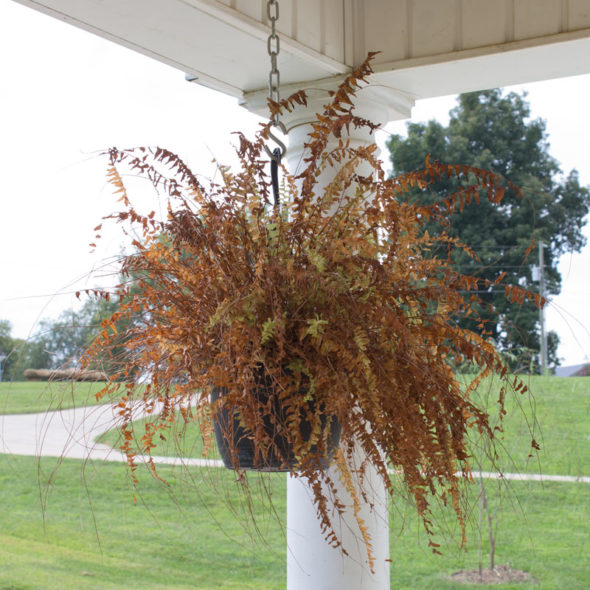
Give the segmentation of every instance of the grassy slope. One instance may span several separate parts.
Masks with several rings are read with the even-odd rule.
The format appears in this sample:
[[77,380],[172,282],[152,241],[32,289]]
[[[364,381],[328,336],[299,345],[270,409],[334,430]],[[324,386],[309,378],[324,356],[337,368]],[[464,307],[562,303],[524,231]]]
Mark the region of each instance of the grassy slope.
[[[33,458],[0,456],[0,484],[6,509],[0,512],[0,590],[115,589],[247,589],[272,590],[285,587],[283,525],[268,516],[270,510],[257,508],[267,548],[254,545],[249,535],[234,522],[232,511],[241,514],[246,510],[233,474],[222,470],[160,470],[170,483],[169,488],[141,474],[137,506],[133,505],[124,466],[106,463],[87,466],[84,472],[79,462],[65,461],[54,472],[55,460],[44,459],[41,465],[42,494],[50,490],[44,520],[40,510],[37,461]],[[509,589],[580,590],[590,588],[590,568],[586,557],[590,550],[590,486],[586,484],[512,483],[503,488],[500,501],[496,482],[486,482],[491,506],[499,506],[497,563],[511,563],[513,567],[529,571],[538,582],[502,586]],[[450,513],[436,512],[435,519],[444,532],[437,540],[443,545],[443,557],[432,555],[411,506],[399,500],[392,510],[391,532],[392,588],[404,590],[476,588],[456,585],[445,578],[455,570],[477,568],[477,534],[473,524],[477,521],[477,486],[472,486],[467,552],[459,550],[456,526]],[[543,437],[534,435],[543,446],[540,457],[543,472],[590,475],[590,380],[580,379],[536,379],[531,384],[535,394],[536,413]],[[530,438],[521,415],[510,408],[506,430],[506,445],[515,462],[532,471],[540,469],[535,461],[526,461]],[[252,475],[251,483],[267,482],[279,516],[285,511],[285,476],[275,475],[261,480]],[[230,510],[223,500],[233,502]]]
[[[509,394],[507,398],[507,413],[504,423],[504,433],[500,449],[499,467],[506,472],[536,473],[570,475],[590,475],[590,378],[531,377],[526,382],[533,395]],[[480,388],[478,392],[479,398],[492,414],[496,412],[497,384]],[[541,446],[539,453],[531,450],[531,441],[532,436]],[[483,469],[492,468],[489,462],[483,461]]]
[[[505,419],[503,440],[500,440],[498,467],[505,472],[536,473],[571,475],[590,475],[590,378],[564,378],[532,377],[527,382],[532,392],[532,396],[510,393],[506,401],[508,413]],[[166,431],[164,441],[158,440],[153,455],[201,457],[202,443],[197,428],[193,425],[186,428],[181,424]],[[489,382],[476,393],[479,402],[487,407],[493,416],[496,412],[496,403],[498,388],[497,382]],[[120,444],[120,434],[116,429],[103,435],[99,441],[115,447]],[[531,453],[531,440],[532,436],[541,446],[541,451]],[[139,439],[143,433],[143,421],[138,421],[134,424]],[[490,461],[483,460],[482,467],[487,470],[493,467]],[[478,465],[474,461],[473,470]]]
[[104,403],[104,401],[97,402],[94,395],[105,384],[97,383],[47,382],[0,382],[0,414],[16,414],[42,412],[49,410],[55,410]]
[[[163,468],[169,487],[141,474],[137,506],[133,504],[123,465],[107,463],[86,466],[85,472],[77,461],[65,461],[54,471],[55,463],[48,459],[41,463],[42,481],[52,478],[51,487],[41,486],[43,496],[49,491],[44,518],[40,509],[36,459],[24,457],[3,457],[0,463],[0,480],[4,503],[10,510],[0,511],[0,590],[117,590],[124,587],[131,590],[239,589],[272,590],[285,587],[283,526],[255,501],[254,505],[267,546],[255,545],[248,533],[235,523],[232,513],[246,510],[232,472],[196,469],[189,472]],[[546,484],[516,483],[505,493],[500,514],[497,561],[532,572],[538,583],[523,583],[503,588],[547,590],[584,590],[590,587],[590,571],[585,557],[590,549],[588,526],[590,519],[590,486],[578,484]],[[476,533],[470,529],[467,552],[458,549],[458,535],[450,514],[437,512],[435,519],[447,531],[438,540],[443,543],[443,557],[431,554],[411,507],[400,501],[393,512],[391,533],[392,589],[407,590],[463,588],[446,579],[454,570],[477,567]],[[285,475],[266,475],[263,480],[271,491],[278,515],[285,514]],[[490,487],[491,502],[496,502],[494,486]],[[260,476],[251,476],[256,490]],[[232,511],[225,504],[232,501]]]
[[[164,439],[157,437],[154,440],[156,447],[151,453],[156,456],[178,456],[196,458],[201,458],[203,455],[203,442],[197,425],[193,423],[185,424],[179,414],[179,424],[171,424],[164,430],[160,432]],[[105,433],[98,438],[98,442],[109,445],[113,447],[119,447],[122,439],[120,429],[114,429]],[[145,431],[145,419],[134,421],[133,425],[136,441],[140,440]],[[211,458],[218,458],[217,448],[213,448],[206,457]],[[140,446],[138,443],[137,448],[138,453],[141,453]]]
[[[0,481],[4,503],[12,508],[0,512],[0,589],[25,590],[175,589],[204,588],[245,589],[264,588],[268,571],[283,572],[284,554],[281,527],[272,521],[264,528],[269,545],[276,549],[275,553],[259,550],[252,554],[252,545],[225,505],[219,502],[219,489],[228,490],[237,510],[242,510],[230,473],[220,470],[191,472],[194,479],[189,484],[186,473],[163,470],[170,483],[168,488],[148,476],[142,476],[138,492],[138,503],[134,506],[124,465],[108,463],[87,466],[83,472],[80,462],[65,461],[55,469],[55,460],[45,459],[41,462],[42,480],[52,479],[51,487],[41,486],[42,495],[47,494],[44,518],[41,512],[37,482],[37,460],[25,457],[1,457],[0,462]],[[278,490],[284,490],[283,480],[271,483]],[[284,497],[276,502],[284,513]]]

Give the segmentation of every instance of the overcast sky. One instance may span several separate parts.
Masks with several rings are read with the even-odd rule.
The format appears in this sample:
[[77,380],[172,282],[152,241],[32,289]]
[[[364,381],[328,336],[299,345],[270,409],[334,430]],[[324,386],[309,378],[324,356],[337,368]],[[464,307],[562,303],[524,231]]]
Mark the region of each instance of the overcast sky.
[[[239,107],[236,100],[185,81],[183,73],[8,0],[1,0],[0,9],[0,176],[0,319],[10,320],[15,337],[27,338],[34,334],[40,319],[56,317],[63,309],[77,305],[73,292],[108,280],[101,268],[121,247],[117,233],[109,232],[96,253],[91,255],[92,228],[114,207],[114,200],[105,181],[105,160],[97,155],[108,146],[162,145],[178,153],[205,174],[212,174],[211,157],[228,162],[232,131],[239,130],[252,134],[260,120]],[[546,119],[552,155],[558,159],[565,172],[577,167],[583,184],[590,184],[590,117],[588,113],[590,75],[514,87],[527,92],[533,116]],[[590,245],[581,254],[565,255],[559,263],[563,278],[562,294],[554,300],[547,312],[547,327],[558,332],[562,342],[559,352],[568,365],[590,360]],[[413,112],[413,120],[448,119],[448,111],[455,103],[454,96],[419,101]],[[387,125],[388,133],[402,133],[406,125],[402,122]],[[388,135],[381,131],[379,140],[382,144]]]

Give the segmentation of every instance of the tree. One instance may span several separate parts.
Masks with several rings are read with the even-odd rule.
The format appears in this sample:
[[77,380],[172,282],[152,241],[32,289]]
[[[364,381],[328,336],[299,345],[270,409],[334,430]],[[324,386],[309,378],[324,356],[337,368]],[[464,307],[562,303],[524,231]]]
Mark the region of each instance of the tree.
[[[45,319],[41,321],[35,335],[28,341],[12,338],[10,321],[0,319],[0,356],[5,358],[1,361],[0,381],[24,381],[24,371],[29,368],[36,369],[53,369],[71,367],[77,367],[84,352],[101,330],[103,320],[110,318],[120,307],[118,299],[92,299],[88,298],[78,311],[65,310],[55,319]],[[120,345],[106,352],[104,358],[96,362],[96,368],[110,373],[115,372],[125,356],[124,337],[122,337]],[[115,323],[118,330],[124,335],[129,320],[124,319]]]
[[48,369],[52,368],[52,359],[51,352],[47,349],[46,342],[42,339],[32,339],[25,342],[19,360],[18,380],[24,379],[24,371],[27,369]]
[[[585,243],[582,228],[590,206],[590,193],[587,187],[580,186],[578,174],[575,170],[564,176],[557,161],[550,155],[544,120],[529,120],[530,108],[524,97],[512,92],[505,95],[500,88],[461,95],[446,127],[435,121],[407,124],[408,138],[395,135],[388,142],[394,175],[420,169],[427,154],[448,164],[468,164],[499,173],[523,189],[524,197],[520,198],[509,190],[500,205],[492,205],[483,197],[478,205],[473,202],[452,217],[452,234],[474,249],[480,261],[471,261],[467,255],[456,255],[452,260],[460,271],[490,280],[496,279],[502,272],[506,273],[506,283],[537,289],[532,279],[532,267],[536,262],[536,250],[526,255],[531,239],[545,243],[544,251],[546,294],[557,294],[560,290],[561,279],[557,266],[559,256],[568,250],[579,251]],[[492,303],[496,311],[480,310],[488,323],[487,328],[501,349],[520,359],[529,355],[526,363],[538,369],[539,337],[540,327],[538,311],[533,302],[527,301],[520,305],[509,304],[503,296],[503,288],[499,287],[479,293],[485,303]],[[411,193],[410,199],[434,202],[443,194],[456,187],[456,181],[442,179],[430,194]],[[550,360],[556,362],[557,334],[549,334]],[[459,319],[462,326],[477,329],[468,319]],[[439,251],[432,255],[445,255]]]
[[[70,310],[65,310],[54,320],[43,319],[37,332],[27,347],[27,358],[30,368],[52,368],[77,367],[84,352],[101,330],[102,321],[110,317],[118,309],[119,304],[117,300],[94,299],[88,298],[78,311]],[[103,364],[102,369],[109,371]],[[124,332],[124,326],[118,327]]]
[[5,381],[9,381],[14,380],[20,353],[22,346],[22,341],[11,337],[11,324],[6,320],[0,320],[0,380]]
[[[41,321],[38,330],[30,340],[15,339],[11,335],[11,324],[6,320],[0,320],[0,358],[5,357],[1,362],[0,381],[24,381],[24,370],[29,369],[55,369],[79,366],[82,355],[102,329],[102,322],[113,315],[121,306],[117,299],[92,299],[88,298],[78,311],[65,310],[55,319],[45,319]],[[125,318],[115,322],[115,326],[122,333],[120,345],[105,352],[104,358],[98,359],[93,367],[111,374],[117,371],[126,354],[125,347],[124,334],[130,320]]]
[[40,345],[40,349],[48,355],[49,368],[55,368],[75,366],[87,345],[93,331],[93,327],[90,323],[90,316],[86,309],[82,308],[79,312],[68,310],[63,311],[56,320],[41,319],[39,328],[34,338],[34,342]]

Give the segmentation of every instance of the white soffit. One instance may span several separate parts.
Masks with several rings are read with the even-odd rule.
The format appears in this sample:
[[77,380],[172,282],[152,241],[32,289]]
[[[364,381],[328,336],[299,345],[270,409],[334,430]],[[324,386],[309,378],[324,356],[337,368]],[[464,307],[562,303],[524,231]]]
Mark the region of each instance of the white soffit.
[[[349,71],[352,64],[361,62],[368,50],[381,50],[375,61],[376,83],[414,100],[513,84],[590,73],[590,0],[471,0],[467,2],[456,0],[281,0],[279,24],[280,50],[278,62],[283,87],[310,87],[320,80],[335,80]],[[264,0],[15,0],[23,4],[175,67],[199,83],[240,98],[266,90],[270,65],[266,46],[269,30]]]
[[[246,91],[259,89],[266,86],[270,64],[267,48],[269,28],[258,20],[214,0],[16,0],[20,3],[160,61],[184,72],[202,84],[239,97]],[[281,73],[281,83],[288,83],[316,79],[340,74],[350,70],[347,66],[282,34],[278,66]]]

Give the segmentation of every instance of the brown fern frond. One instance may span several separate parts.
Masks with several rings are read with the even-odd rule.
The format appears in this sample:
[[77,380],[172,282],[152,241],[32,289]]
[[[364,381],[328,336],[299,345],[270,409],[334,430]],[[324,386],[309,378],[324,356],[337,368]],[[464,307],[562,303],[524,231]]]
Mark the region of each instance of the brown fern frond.
[[[264,423],[271,420],[275,434],[288,442],[296,460],[285,467],[309,483],[326,540],[346,553],[336,533],[330,506],[345,510],[329,471],[319,469],[329,443],[321,416],[341,423],[341,449],[335,460],[373,567],[371,542],[359,508],[367,495],[362,476],[358,488],[343,457],[359,446],[393,496],[394,490],[388,469],[399,469],[430,537],[434,531],[429,510],[433,496],[451,503],[464,529],[460,481],[470,477],[467,438],[472,427],[494,441],[497,431],[486,412],[474,403],[472,393],[486,376],[495,372],[506,383],[498,401],[501,415],[507,390],[527,391],[519,381],[512,382],[502,358],[486,336],[486,325],[479,317],[481,279],[456,272],[450,263],[455,252],[476,259],[475,251],[451,236],[452,215],[471,202],[485,199],[494,207],[508,190],[519,196],[519,188],[497,175],[475,167],[445,164],[427,159],[423,169],[387,180],[373,148],[352,148],[346,130],[359,125],[372,133],[376,126],[354,114],[355,95],[371,73],[369,58],[344,81],[314,122],[306,147],[306,166],[296,180],[284,170],[283,211],[270,206],[270,181],[263,149],[271,124],[263,125],[253,141],[238,133],[237,169],[220,167],[220,180],[203,185],[180,157],[162,148],[109,149],[107,178],[121,199],[122,210],[108,216],[135,238],[135,252],[124,259],[121,270],[130,280],[108,294],[124,302],[88,350],[84,363],[89,364],[109,350],[125,349],[121,368],[100,394],[108,398],[119,379],[127,380],[127,394],[119,404],[124,436],[123,446],[133,475],[136,465],[131,406],[139,402],[152,411],[155,399],[163,403],[162,413],[150,413],[140,444],[149,456],[163,427],[176,420],[189,420],[191,403],[204,436],[205,454],[213,443],[211,418],[222,408],[231,408],[262,460],[281,452]],[[125,171],[146,179],[168,199],[163,216],[139,213],[126,192]],[[435,180],[451,176],[459,180],[459,190],[425,207],[400,200],[400,195],[416,190],[427,190]],[[299,92],[277,103],[269,102],[272,115],[307,104],[304,92]],[[455,367],[462,362],[472,363],[480,370],[466,389],[456,380]],[[545,301],[518,286],[505,285],[505,297],[517,303],[529,298],[541,307]],[[478,333],[457,327],[456,318],[466,314],[481,326]],[[271,385],[271,396],[257,396],[261,372]],[[435,218],[443,228],[436,236],[424,231],[424,222]],[[332,168],[333,178],[325,187],[318,182],[321,171]],[[223,388],[224,396],[214,403],[210,397],[212,387]],[[138,384],[136,375],[150,376],[148,386]],[[429,255],[434,247],[445,253],[439,258]],[[309,436],[302,436],[302,422],[309,426]],[[248,486],[241,471],[236,480]]]

